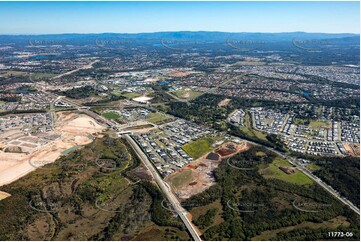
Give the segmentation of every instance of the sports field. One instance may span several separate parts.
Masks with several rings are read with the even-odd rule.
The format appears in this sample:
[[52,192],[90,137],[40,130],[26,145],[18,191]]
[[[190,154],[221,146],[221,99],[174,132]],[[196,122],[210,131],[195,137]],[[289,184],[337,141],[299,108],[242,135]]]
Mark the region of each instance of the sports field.
[[329,122],[317,121],[311,121],[309,125],[311,128],[318,129],[322,126],[323,127],[330,127],[330,123]]
[[108,112],[104,113],[101,115],[107,119],[116,119],[120,118],[120,115],[116,114],[118,113],[112,112]]

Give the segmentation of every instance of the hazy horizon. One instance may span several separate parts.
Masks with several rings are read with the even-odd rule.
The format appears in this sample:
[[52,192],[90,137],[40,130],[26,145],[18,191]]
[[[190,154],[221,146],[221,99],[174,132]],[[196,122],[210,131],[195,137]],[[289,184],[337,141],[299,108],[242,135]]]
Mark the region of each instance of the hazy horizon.
[[90,33],[126,33],[130,34],[141,33],[191,31],[212,31],[242,33],[272,33],[295,32],[322,33],[360,33],[360,5],[358,1],[352,2],[0,2],[0,21],[7,24],[0,25],[0,34],[13,35],[28,35],[77,33],[81,34]]
[[295,33],[316,34],[321,34],[340,35],[345,34],[356,35],[360,35],[360,33],[342,32],[338,33],[322,32],[307,32],[303,31],[271,32],[237,32],[225,31],[221,31],[213,30],[215,31],[199,30],[190,31],[188,30],[183,30],[175,31],[169,30],[171,31],[165,31],[143,32],[137,32],[133,33],[123,32],[100,32],[94,33],[96,32],[79,33],[75,32],[71,33],[20,33],[4,34],[0,33],[0,37],[2,35],[10,35],[8,36],[14,35],[18,36],[25,35],[35,35],[33,36],[40,35],[90,35],[95,34],[93,35],[110,34],[127,34],[131,35],[146,34],[167,33],[173,33],[186,32],[197,33],[201,32],[214,33],[224,33],[243,34],[241,33],[248,34],[280,34]]

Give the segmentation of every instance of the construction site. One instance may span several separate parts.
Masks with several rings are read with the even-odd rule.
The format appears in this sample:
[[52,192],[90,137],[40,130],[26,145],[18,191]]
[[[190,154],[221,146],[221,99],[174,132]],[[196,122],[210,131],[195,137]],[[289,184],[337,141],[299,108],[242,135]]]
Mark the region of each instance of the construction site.
[[56,125],[52,130],[43,132],[30,132],[21,126],[15,126],[11,129],[6,130],[0,134],[0,186],[10,183],[29,173],[37,168],[49,163],[53,162],[61,156],[66,154],[73,150],[91,142],[99,134],[107,128],[99,124],[92,118],[84,114],[67,112],[58,112],[56,115]]
[[212,172],[218,167],[222,160],[229,158],[237,154],[237,153],[245,151],[249,149],[249,145],[245,142],[237,143],[232,142],[228,142],[223,144],[217,148],[185,166],[167,177],[166,177],[165,181],[171,186],[177,195],[181,200],[185,200],[196,194],[200,193],[204,191],[210,187],[215,183],[215,178]]

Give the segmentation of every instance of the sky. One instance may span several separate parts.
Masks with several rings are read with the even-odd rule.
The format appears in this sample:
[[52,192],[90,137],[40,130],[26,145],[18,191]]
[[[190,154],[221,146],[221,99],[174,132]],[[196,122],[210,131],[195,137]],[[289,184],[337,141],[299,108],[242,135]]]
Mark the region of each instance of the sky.
[[360,2],[0,2],[0,34],[47,34],[70,33],[135,33],[169,31],[213,31],[236,32],[292,32],[296,31],[330,33],[360,33]]

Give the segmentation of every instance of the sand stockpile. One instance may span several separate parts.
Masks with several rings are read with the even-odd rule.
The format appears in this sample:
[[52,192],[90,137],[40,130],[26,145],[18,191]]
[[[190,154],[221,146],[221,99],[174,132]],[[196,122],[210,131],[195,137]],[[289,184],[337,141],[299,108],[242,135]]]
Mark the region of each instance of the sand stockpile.
[[52,141],[33,152],[28,154],[20,153],[22,154],[8,153],[0,152],[0,186],[11,183],[16,180],[34,170],[38,167],[45,164],[53,162],[61,156],[64,151],[75,146],[81,146],[92,142],[90,135],[94,135],[98,134],[107,128],[99,124],[92,118],[84,114],[66,113],[57,113],[57,126],[55,130],[47,133],[49,135],[58,135],[59,138]]

